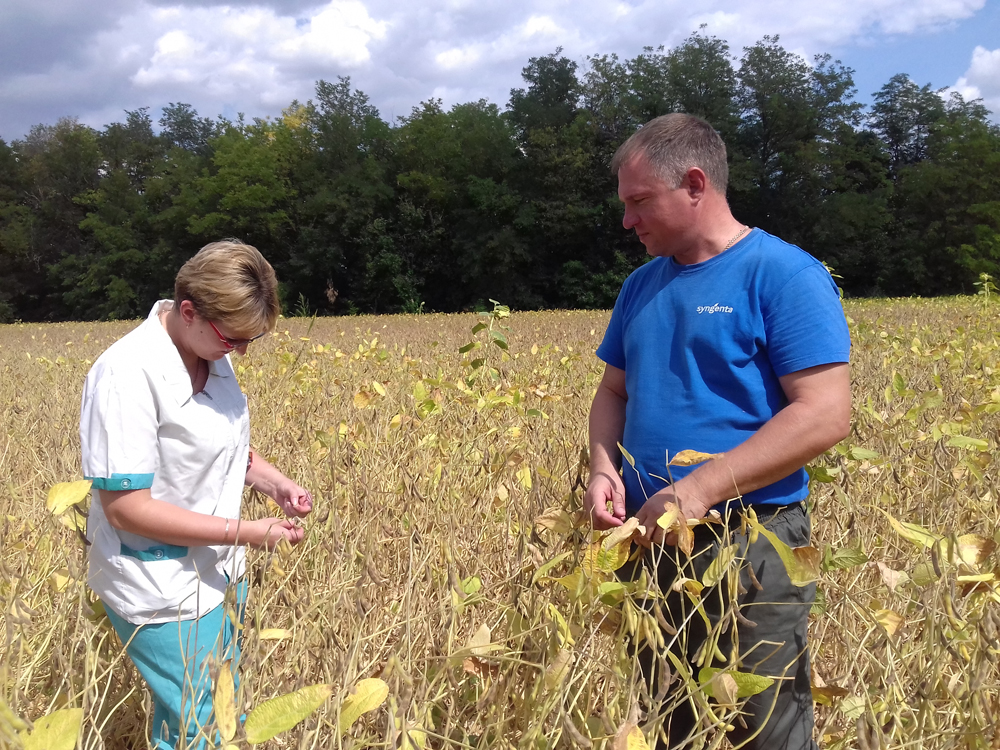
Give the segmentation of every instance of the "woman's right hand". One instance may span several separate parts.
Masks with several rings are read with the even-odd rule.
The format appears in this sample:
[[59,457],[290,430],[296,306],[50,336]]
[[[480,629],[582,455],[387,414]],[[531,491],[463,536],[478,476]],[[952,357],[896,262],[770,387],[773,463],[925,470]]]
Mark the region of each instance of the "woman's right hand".
[[305,533],[304,529],[288,519],[281,519],[273,517],[250,521],[241,521],[240,541],[246,540],[247,544],[257,549],[274,549],[285,538],[290,544],[297,544],[303,540]]

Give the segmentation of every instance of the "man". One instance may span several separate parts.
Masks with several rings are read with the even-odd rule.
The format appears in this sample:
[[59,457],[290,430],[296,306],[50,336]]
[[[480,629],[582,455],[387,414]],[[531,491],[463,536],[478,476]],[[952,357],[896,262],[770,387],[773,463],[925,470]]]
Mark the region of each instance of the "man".
[[[663,600],[664,638],[675,654],[687,659],[696,678],[702,665],[728,666],[777,678],[774,687],[752,698],[728,735],[737,746],[770,750],[812,748],[813,717],[806,638],[807,617],[816,586],[793,587],[776,552],[762,534],[753,544],[740,531],[740,517],[748,508],[789,547],[809,545],[805,464],[849,434],[849,336],[836,286],[823,265],[803,251],[733,218],[725,197],[728,174],[725,145],[709,124],[690,115],[672,114],[653,119],[620,147],[612,161],[624,210],[623,227],[634,230],[653,259],[625,281],[597,355],[607,364],[590,412],[591,479],[583,503],[597,529],[609,529],[633,515],[644,529],[645,564],[654,566]],[[736,543],[742,568],[738,584],[724,582],[693,597],[670,589],[676,577],[701,579],[718,550]],[[715,507],[729,523],[697,526],[692,556],[681,553],[655,522],[674,503],[687,518],[700,519]],[[675,696],[664,725],[670,747],[685,747],[688,738],[707,729],[694,701]],[[661,694],[669,680],[670,662],[646,646],[638,657],[651,695]],[[722,456],[694,467],[666,466],[670,458],[685,448]],[[621,470],[620,441],[635,463]]]

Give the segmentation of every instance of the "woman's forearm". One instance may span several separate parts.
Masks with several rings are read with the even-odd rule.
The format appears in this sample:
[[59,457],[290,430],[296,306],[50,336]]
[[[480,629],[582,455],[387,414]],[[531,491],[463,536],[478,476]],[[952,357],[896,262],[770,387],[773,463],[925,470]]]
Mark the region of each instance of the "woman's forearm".
[[250,450],[251,461],[246,475],[245,484],[254,488],[270,497],[276,498],[278,482],[285,478],[281,472],[252,448]]
[[188,510],[154,498],[149,489],[130,491],[100,491],[102,505],[106,518],[114,528],[166,543],[181,546],[223,545],[236,543],[240,519],[228,519]]

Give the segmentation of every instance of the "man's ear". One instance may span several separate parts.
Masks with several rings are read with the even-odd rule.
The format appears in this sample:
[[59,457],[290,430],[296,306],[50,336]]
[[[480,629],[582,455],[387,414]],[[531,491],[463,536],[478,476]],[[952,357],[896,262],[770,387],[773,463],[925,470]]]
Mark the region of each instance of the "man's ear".
[[698,167],[692,167],[687,170],[684,180],[684,185],[692,202],[695,203],[700,202],[709,188],[708,178],[702,169]]

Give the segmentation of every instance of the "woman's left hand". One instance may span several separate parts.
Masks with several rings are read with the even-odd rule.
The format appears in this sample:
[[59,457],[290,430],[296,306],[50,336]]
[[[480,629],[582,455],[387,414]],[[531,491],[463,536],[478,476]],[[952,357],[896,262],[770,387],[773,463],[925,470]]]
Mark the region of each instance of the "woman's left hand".
[[311,493],[286,477],[282,477],[279,481],[275,482],[273,498],[286,515],[293,517],[302,517],[307,515],[311,512],[313,503]]

